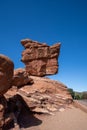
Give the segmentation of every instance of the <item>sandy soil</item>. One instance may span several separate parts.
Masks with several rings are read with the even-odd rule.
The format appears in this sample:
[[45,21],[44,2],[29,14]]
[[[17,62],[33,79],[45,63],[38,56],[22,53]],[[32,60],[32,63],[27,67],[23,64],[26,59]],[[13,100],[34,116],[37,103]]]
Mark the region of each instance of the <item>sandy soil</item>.
[[71,108],[73,109],[68,109],[62,112],[55,112],[57,113],[53,116],[48,117],[44,119],[42,124],[40,125],[38,130],[40,129],[41,130],[87,130],[87,113],[84,112],[79,109],[75,108]]
[[[73,108],[69,108],[62,112],[57,112],[53,113],[56,115],[34,115],[26,111],[23,113],[25,114],[24,117],[21,113],[19,120],[19,124],[21,128],[16,130],[20,130],[87,130],[87,113],[84,112],[78,108],[72,107]],[[9,128],[7,129],[6,127],[6,130],[14,130],[12,129],[14,128]],[[17,129],[14,129],[15,130]]]

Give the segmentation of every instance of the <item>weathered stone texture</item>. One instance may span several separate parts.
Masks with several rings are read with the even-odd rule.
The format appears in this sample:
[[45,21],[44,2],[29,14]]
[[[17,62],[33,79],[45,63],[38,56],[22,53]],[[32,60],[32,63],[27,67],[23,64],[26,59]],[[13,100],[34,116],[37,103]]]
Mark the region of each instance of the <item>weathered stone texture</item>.
[[45,43],[42,44],[35,41],[33,41],[29,39],[24,39],[26,40],[22,40],[21,43],[25,48],[25,49],[22,53],[22,60],[25,64],[26,68],[26,71],[31,75],[35,76],[39,76],[52,75],[57,73],[58,71],[58,58],[60,50],[60,43],[58,43],[52,46],[49,46]]
[[28,84],[32,84],[33,82],[34,81],[30,78],[29,77],[28,73],[24,70],[26,69],[20,68],[16,69],[15,68],[14,72],[12,85],[15,86],[20,87]]
[[22,113],[24,108],[26,109],[29,108],[29,110],[39,113],[46,113],[53,114],[52,112],[57,110],[62,111],[69,106],[72,102],[73,101],[71,96],[66,86],[63,84],[57,81],[51,80],[47,78],[43,78],[42,76],[56,74],[58,70],[58,58],[60,50],[60,43],[56,44],[52,46],[48,46],[47,44],[43,43],[43,44],[27,39],[21,41],[22,45],[26,48],[25,49],[22,53],[22,60],[25,64],[26,68],[25,69],[21,68],[14,70],[14,65],[12,61],[7,57],[3,55],[0,55],[0,129],[7,124],[9,124],[9,122],[13,121],[14,125],[14,129],[20,129],[20,127],[18,123],[18,119]]
[[57,81],[51,80],[47,78],[38,77],[34,76],[30,76],[29,78],[33,79],[34,83],[31,85],[27,85],[29,84],[22,86],[23,87],[17,89],[17,91],[13,90],[16,88],[12,89],[12,88],[6,93],[7,97],[8,95],[12,97],[16,94],[19,94],[23,99],[26,103],[28,107],[29,107],[31,111],[42,113],[49,113],[49,114],[54,111],[61,109],[59,108],[63,108],[65,109],[70,103],[71,105],[72,99],[72,98],[68,91],[66,86],[63,84]]
[[4,96],[0,96],[0,128],[4,125],[5,121],[5,110],[7,106],[7,102]]
[[13,77],[14,65],[12,61],[7,57],[3,55],[0,54],[0,95],[4,94],[11,86],[12,79]]

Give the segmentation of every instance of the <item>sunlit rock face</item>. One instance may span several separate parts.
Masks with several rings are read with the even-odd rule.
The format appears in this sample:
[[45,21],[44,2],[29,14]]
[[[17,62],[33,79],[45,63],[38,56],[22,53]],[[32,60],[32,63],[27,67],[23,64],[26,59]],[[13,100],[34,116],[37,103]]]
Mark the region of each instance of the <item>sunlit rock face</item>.
[[[31,111],[39,113],[47,113],[49,114],[53,112],[58,110],[67,108],[70,103],[71,105],[72,101],[73,101],[71,96],[66,86],[62,83],[58,81],[55,81],[45,77],[29,76],[28,78],[33,80],[33,82],[30,86],[30,83],[26,85],[24,85],[20,87],[19,87],[16,86],[8,90],[6,94],[8,98],[9,97],[14,97],[14,95],[18,95],[17,94],[21,96],[23,100],[24,102],[21,104],[23,104],[23,106],[25,101],[26,104],[29,108]],[[17,99],[16,97],[16,101],[19,101],[18,97]],[[15,88],[17,87],[17,89]]]
[[42,44],[36,41],[33,41],[29,39],[23,39],[25,40],[21,40],[21,44],[23,45],[25,49],[22,53],[22,61],[25,65],[26,67],[26,71],[30,74],[28,75],[38,76],[42,77],[40,76],[51,75],[56,74],[58,71],[58,58],[60,50],[60,43],[54,44],[53,46],[49,46],[45,43],[42,43]]

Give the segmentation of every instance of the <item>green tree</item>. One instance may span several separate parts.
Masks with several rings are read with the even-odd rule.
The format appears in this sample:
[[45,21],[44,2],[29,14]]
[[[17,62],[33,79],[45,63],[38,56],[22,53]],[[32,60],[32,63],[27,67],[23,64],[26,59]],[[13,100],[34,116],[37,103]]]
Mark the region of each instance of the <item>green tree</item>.
[[75,97],[74,98],[78,100],[82,99],[81,98],[80,95],[75,95]]
[[68,90],[74,100],[75,94],[75,93],[72,88],[68,88]]

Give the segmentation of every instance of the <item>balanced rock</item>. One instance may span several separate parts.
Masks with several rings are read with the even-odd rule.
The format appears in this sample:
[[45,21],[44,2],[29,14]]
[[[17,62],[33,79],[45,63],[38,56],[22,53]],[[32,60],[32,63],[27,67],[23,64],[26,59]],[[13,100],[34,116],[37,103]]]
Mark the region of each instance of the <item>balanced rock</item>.
[[8,57],[0,54],[0,95],[3,95],[11,86],[13,75],[14,64],[13,63]]
[[15,86],[20,87],[24,85],[31,84],[33,83],[33,81],[30,77],[29,79],[29,74],[24,70],[26,69],[20,68],[16,69],[15,68],[14,73],[12,85]]
[[25,64],[26,68],[26,70],[30,75],[35,76],[39,76],[52,75],[57,73],[58,71],[58,58],[60,50],[60,43],[54,44],[53,46],[49,46],[45,43],[42,44],[36,41],[33,41],[29,39],[23,39],[25,40],[21,40],[21,44],[25,47],[25,49],[22,53],[22,60]]

